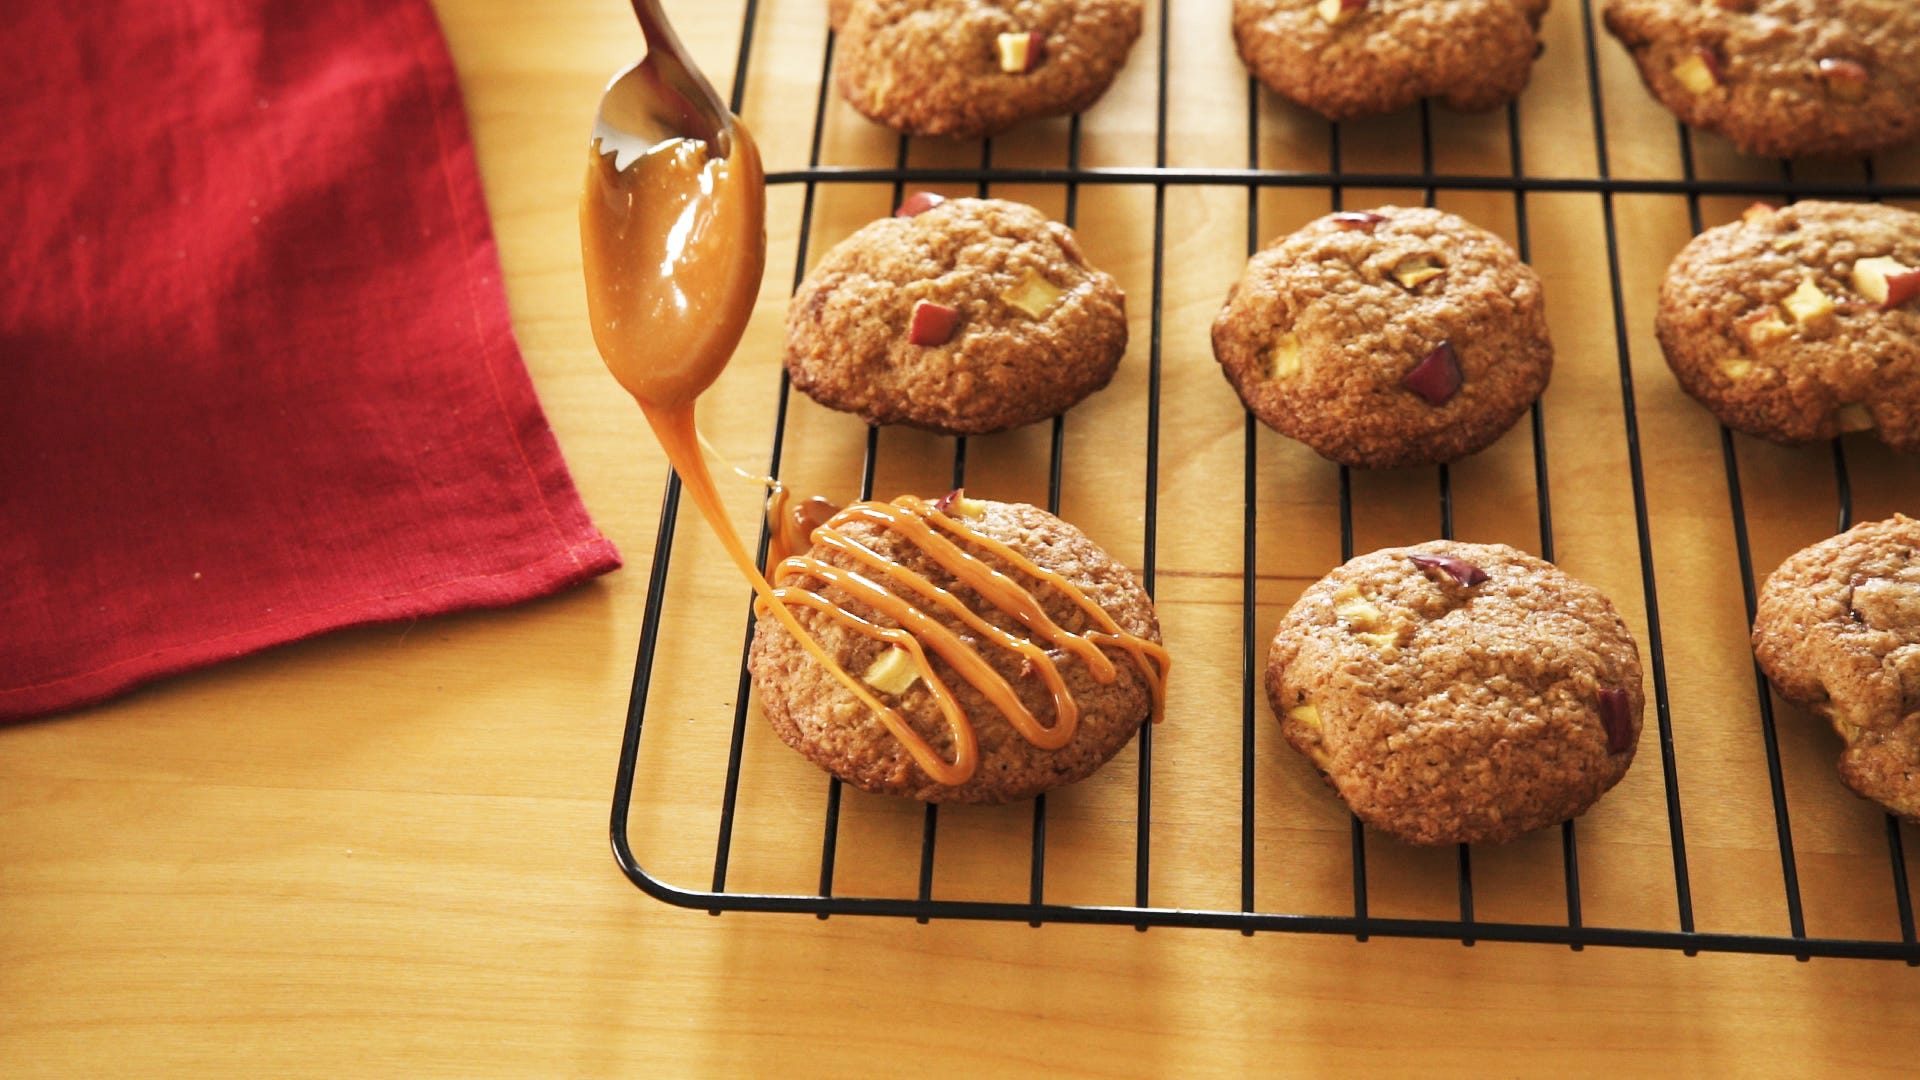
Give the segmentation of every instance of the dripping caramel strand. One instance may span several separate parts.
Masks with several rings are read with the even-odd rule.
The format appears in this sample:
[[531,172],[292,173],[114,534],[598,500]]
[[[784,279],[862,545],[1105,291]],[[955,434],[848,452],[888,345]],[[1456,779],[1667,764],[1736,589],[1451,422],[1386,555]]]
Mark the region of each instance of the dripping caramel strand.
[[808,548],[813,531],[841,511],[837,505],[820,496],[814,496],[803,500],[788,511],[787,505],[790,493],[783,483],[771,478],[764,478],[769,491],[765,512],[769,540],[767,549],[765,566],[768,572],[792,555]]
[[[772,570],[774,604],[809,607],[872,639],[902,646],[945,717],[955,745],[955,760],[949,764],[891,706],[874,707],[867,694],[858,694],[929,775],[944,785],[963,784],[977,768],[977,744],[973,728],[946,684],[935,673],[927,650],[943,659],[1004,714],[1025,739],[1044,750],[1064,747],[1076,732],[1079,711],[1052,656],[1036,642],[991,624],[927,578],[847,536],[836,527],[859,519],[896,532],[993,605],[1052,646],[1084,660],[1097,683],[1111,684],[1119,672],[1101,646],[1124,649],[1150,687],[1156,723],[1164,713],[1164,679],[1170,657],[1161,645],[1125,631],[1077,586],[919,499],[905,495],[891,503],[865,502],[849,507],[812,531],[812,541],[844,553],[864,568],[933,602],[935,606],[1000,646],[1018,653],[1045,682],[1057,708],[1053,725],[1047,727],[1022,704],[1012,686],[967,641],[869,575],[804,556],[782,558]],[[980,544],[1021,571],[1047,582],[1067,597],[1101,629],[1080,636],[1057,625],[1030,590],[937,532],[934,528]],[[837,586],[900,624],[897,628],[882,627],[847,612],[816,592],[780,582],[806,576]],[[784,493],[777,492],[770,514],[783,519]],[[842,684],[853,684],[845,668],[829,663]],[[809,640],[809,652],[819,658],[818,643]]]

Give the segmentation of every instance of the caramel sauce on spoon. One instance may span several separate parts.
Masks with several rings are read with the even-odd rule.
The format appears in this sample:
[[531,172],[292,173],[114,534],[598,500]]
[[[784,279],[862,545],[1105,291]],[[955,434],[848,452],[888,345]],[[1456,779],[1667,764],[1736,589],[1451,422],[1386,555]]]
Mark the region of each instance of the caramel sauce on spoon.
[[[1071,741],[1080,715],[1054,654],[1078,658],[1103,685],[1119,675],[1108,648],[1125,652],[1151,689],[1154,720],[1162,716],[1168,655],[1162,645],[1125,631],[1076,585],[968,526],[964,517],[910,496],[837,510],[823,499],[809,499],[784,515],[785,491],[775,486],[771,509],[776,587],[761,574],[729,518],[704,460],[695,421],[695,401],[720,375],[745,330],[764,268],[764,178],[757,147],[737,119],[718,138],[723,155],[698,138],[669,138],[620,168],[616,154],[594,143],[580,205],[583,257],[593,337],[610,371],[639,405],[686,489],[757,596],[758,614],[776,618],[804,649],[880,719],[930,777],[953,787],[970,780],[980,760],[974,730],[954,694],[932,665],[936,656],[987,698],[1030,743],[1055,750]],[[844,627],[903,650],[936,700],[952,735],[955,760],[947,761],[872,687],[834,661],[792,612],[807,607]],[[934,582],[848,536],[840,527],[858,520],[896,532],[1025,631],[1021,635],[988,621]],[[1043,682],[1054,705],[1051,724],[1034,715],[979,650],[985,645],[1014,651]],[[969,550],[984,551],[1066,597],[1093,630],[1071,633],[1048,616],[1038,596]],[[886,626],[861,617],[805,586],[808,579],[839,588],[897,625]],[[858,570],[795,554],[811,541],[842,553]],[[967,627],[979,644],[964,640],[932,613],[944,615]]]

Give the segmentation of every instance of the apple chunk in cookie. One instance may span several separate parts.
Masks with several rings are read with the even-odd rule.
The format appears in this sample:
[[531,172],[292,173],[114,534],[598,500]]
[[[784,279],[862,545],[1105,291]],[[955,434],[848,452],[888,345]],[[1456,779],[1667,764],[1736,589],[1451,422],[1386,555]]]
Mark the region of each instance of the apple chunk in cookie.
[[1909,267],[1896,258],[1881,256],[1857,260],[1853,265],[1852,278],[1854,286],[1863,296],[1887,310],[1904,306],[1920,296],[1920,268]]
[[1000,33],[995,40],[1002,72],[1013,74],[1024,74],[1033,71],[1045,56],[1045,36],[1037,31]]

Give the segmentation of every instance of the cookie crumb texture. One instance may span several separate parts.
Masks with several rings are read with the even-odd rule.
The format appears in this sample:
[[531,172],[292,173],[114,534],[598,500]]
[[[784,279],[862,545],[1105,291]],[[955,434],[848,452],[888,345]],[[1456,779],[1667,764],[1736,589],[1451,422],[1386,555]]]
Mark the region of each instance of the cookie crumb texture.
[[[1644,705],[1641,665],[1634,639],[1605,596],[1542,560],[1505,546],[1436,541],[1358,556],[1307,589],[1281,622],[1270,652],[1265,688],[1286,740],[1314,763],[1354,813],[1368,824],[1413,844],[1503,842],[1581,814],[1623,777],[1633,759]],[[1600,695],[1606,689],[1626,692],[1631,729],[1615,735],[1624,750],[1612,753]],[[1407,556],[1422,553],[1462,559],[1484,570],[1488,578],[1469,587],[1436,566],[1421,566]]]
[[1234,0],[1233,30],[1239,53],[1253,74],[1275,93],[1336,121],[1397,110],[1431,96],[1460,111],[1487,111],[1513,100],[1526,86],[1538,48],[1537,28],[1549,0],[1369,0],[1357,7],[1332,7],[1333,19],[1322,13],[1320,0]]
[[[1142,0],[834,0],[828,11],[838,33],[836,84],[842,97],[867,118],[907,134],[972,138],[997,134],[1028,118],[1079,113],[1092,105],[1109,87],[1142,30]],[[998,44],[1001,34],[1040,34],[1040,59],[1030,70],[1011,72],[1002,69]]]
[[[785,361],[795,386],[828,407],[857,414],[872,425],[904,424],[946,434],[981,434],[1013,428],[1061,413],[1110,381],[1126,348],[1124,295],[1112,277],[1089,266],[1073,233],[1027,205],[1000,200],[952,199],[912,217],[888,217],[870,223],[833,248],[808,274],[793,298],[787,321]],[[923,299],[958,311],[951,338],[938,345],[915,345],[910,338],[914,305]]]
[[1631,52],[1650,92],[1683,122],[1725,136],[1744,152],[1763,156],[1862,155],[1909,140],[1920,131],[1920,7],[1911,0],[1607,0],[1604,24]]
[[[1022,799],[1087,777],[1118,752],[1151,714],[1152,691],[1124,649],[1103,648],[1118,670],[1113,682],[1100,684],[1082,661],[1062,651],[1053,657],[1080,713],[1074,737],[1059,750],[1043,750],[1028,742],[995,707],[943,659],[933,658],[933,668],[954,694],[977,733],[980,763],[972,779],[953,788],[934,782],[875,716],[772,619],[761,619],[749,652],[749,666],[764,713],[780,738],[816,764],[863,791],[937,802],[995,803]],[[968,519],[969,528],[1008,545],[1039,566],[1063,575],[1097,604],[1123,629],[1158,643],[1159,630],[1151,599],[1130,573],[1073,526],[1034,506],[981,501],[980,516]],[[900,534],[857,519],[838,527],[846,536],[952,592],[983,619],[1024,637],[1020,624],[962,584]],[[810,608],[795,606],[794,616],[848,672],[862,673],[888,648]],[[1050,725],[1056,715],[1051,693],[1017,653],[980,641],[976,651],[1008,682],[1031,713]],[[945,761],[955,760],[949,724],[924,682],[888,700]],[[1062,592],[1018,571],[982,547],[960,543],[1029,590],[1058,625],[1078,635],[1093,629],[1085,613]],[[784,582],[816,590],[857,616],[887,627],[897,623],[842,591],[801,576]],[[929,602],[899,593],[966,640],[978,640],[973,630]],[[817,544],[808,555],[841,568],[860,568],[851,555]]]
[[[1386,206],[1374,211],[1382,220],[1356,228],[1357,213],[1327,215],[1252,257],[1212,327],[1213,349],[1225,375],[1249,409],[1270,426],[1337,463],[1381,469],[1451,461],[1485,448],[1513,426],[1548,385],[1553,358],[1539,277],[1500,238],[1451,214],[1431,209]],[[1450,343],[1460,379],[1458,390],[1439,403],[1407,383],[1408,376],[1445,343]]]
[[1898,514],[1891,519],[1857,525],[1847,532],[1812,545],[1790,556],[1768,579],[1760,595],[1752,642],[1760,665],[1784,698],[1829,721],[1845,742],[1839,765],[1841,780],[1853,791],[1904,817],[1920,821],[1920,521]]
[[1825,440],[1850,431],[1869,431],[1896,450],[1920,451],[1920,298],[1885,306],[1884,273],[1878,302],[1867,295],[1874,266],[1920,268],[1920,214],[1884,205],[1805,201],[1776,209],[1757,205],[1736,222],[1703,231],[1676,256],[1663,282],[1655,328],[1664,353],[1681,386],[1731,428],[1786,445]]

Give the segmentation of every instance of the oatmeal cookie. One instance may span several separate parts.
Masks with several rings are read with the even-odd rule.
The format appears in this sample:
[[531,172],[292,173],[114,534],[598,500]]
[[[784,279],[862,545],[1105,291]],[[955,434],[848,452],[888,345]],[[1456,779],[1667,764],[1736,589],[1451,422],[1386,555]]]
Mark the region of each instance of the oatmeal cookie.
[[1770,575],[1761,592],[1752,635],[1757,660],[1782,696],[1830,722],[1846,743],[1838,765],[1842,781],[1853,791],[1909,819],[1920,819],[1920,521],[1898,514],[1888,520],[1863,524],[1795,553]]
[[[1119,751],[1152,713],[1151,686],[1125,650],[1108,644],[1099,649],[1112,662],[1104,678],[1084,658],[1056,647],[1050,653],[1078,715],[1070,740],[1055,750],[1035,745],[944,657],[932,656],[933,671],[952,692],[976,735],[980,764],[971,778],[953,787],[931,778],[879,718],[806,651],[777,620],[759,619],[748,661],[763,710],[779,737],[819,766],[862,790],[939,802],[1001,802],[1025,798],[1088,776]],[[966,500],[962,510],[972,531],[1011,548],[1042,569],[1063,575],[1123,630],[1157,643],[1160,635],[1151,599],[1129,571],[1071,525],[1031,505]],[[964,583],[905,534],[859,518],[834,526],[840,534],[958,597],[975,616],[1018,636],[1037,636],[1025,623]],[[1059,721],[1055,701],[1044,676],[1022,654],[987,640],[987,634],[919,593],[893,589],[958,636],[1009,685],[1027,711],[1049,727]],[[815,609],[794,604],[791,608],[801,624],[842,668],[857,677],[871,670],[889,646]],[[979,543],[961,539],[961,546],[1028,589],[1053,625],[1077,635],[1100,629],[1066,593],[1017,567]],[[925,681],[917,681],[884,697],[945,762],[956,761],[953,730]],[[856,617],[887,627],[900,625],[866,601],[803,572],[776,574],[776,586],[811,588]],[[822,543],[818,532],[808,557],[832,566],[873,574],[845,546]]]
[[1233,0],[1233,30],[1239,53],[1253,74],[1273,92],[1336,121],[1397,110],[1432,96],[1461,111],[1485,111],[1510,102],[1524,89],[1539,48],[1537,29],[1549,0]]
[[1019,4],[984,0],[832,0],[828,13],[838,33],[836,84],[841,95],[866,117],[907,134],[972,138],[996,134],[1028,118],[1079,113],[1093,104],[1109,87],[1142,29],[1142,0],[1020,0]]
[[1279,624],[1266,671],[1266,693],[1288,743],[1311,760],[1360,820],[1413,844],[1500,842],[1577,816],[1620,780],[1634,758],[1644,702],[1640,659],[1632,636],[1605,596],[1537,558],[1502,545],[1436,541],[1358,556],[1308,588]]
[[1897,450],[1920,450],[1920,214],[1882,205],[1807,201],[1780,208],[1756,204],[1738,221],[1702,232],[1672,262],[1662,287],[1655,329],[1667,360],[1683,388],[1732,428],[1786,445],[1830,438],[1844,432],[1870,432]]
[[1027,205],[1002,200],[942,199],[922,193],[908,198],[900,215],[873,222],[835,246],[807,275],[794,297],[787,318],[785,362],[795,386],[828,407],[858,414],[873,425],[903,424],[949,434],[980,434],[1012,428],[1057,415],[1109,382],[1125,350],[1127,331],[1123,294],[1112,277],[1089,266],[1073,233]]
[[1906,141],[1920,131],[1920,7],[1911,0],[1607,0],[1604,24],[1631,52],[1651,93],[1685,123],[1724,135],[1745,152],[1764,156],[1862,155]]
[[1553,360],[1539,279],[1503,240],[1455,216],[1434,209],[1389,207],[1324,216],[1252,257],[1212,327],[1213,350],[1226,376],[1249,409],[1271,427],[1341,464],[1384,468],[1447,462],[1483,449],[1512,427],[1548,384]]

